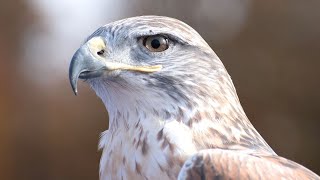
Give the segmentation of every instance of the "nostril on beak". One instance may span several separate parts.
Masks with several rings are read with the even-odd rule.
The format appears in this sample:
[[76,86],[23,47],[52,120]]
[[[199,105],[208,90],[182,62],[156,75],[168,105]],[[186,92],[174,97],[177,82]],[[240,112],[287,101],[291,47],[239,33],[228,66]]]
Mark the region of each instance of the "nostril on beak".
[[99,51],[98,50],[97,55],[102,56],[105,54],[105,50],[103,49]]

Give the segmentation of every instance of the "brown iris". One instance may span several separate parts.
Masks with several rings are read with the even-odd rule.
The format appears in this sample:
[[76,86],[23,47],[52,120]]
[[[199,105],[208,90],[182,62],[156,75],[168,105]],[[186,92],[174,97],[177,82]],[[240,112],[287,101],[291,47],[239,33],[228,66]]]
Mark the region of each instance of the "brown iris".
[[160,52],[164,51],[169,48],[168,38],[162,35],[154,35],[152,36],[148,36],[143,39],[143,44],[149,51],[154,52]]

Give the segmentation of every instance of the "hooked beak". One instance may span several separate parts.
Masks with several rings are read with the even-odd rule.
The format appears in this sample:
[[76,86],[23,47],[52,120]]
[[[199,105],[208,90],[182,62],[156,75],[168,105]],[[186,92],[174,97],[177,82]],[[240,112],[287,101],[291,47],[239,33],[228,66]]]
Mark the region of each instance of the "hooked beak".
[[69,68],[69,77],[70,83],[73,91],[77,96],[77,85],[78,79],[87,79],[96,78],[102,76],[106,71],[121,70],[127,70],[148,73],[160,71],[163,67],[161,65],[145,66],[135,66],[122,63],[108,61],[107,55],[102,57],[98,52],[102,50],[106,51],[106,45],[102,37],[94,37],[86,43],[79,48],[73,56]]
[[73,91],[77,96],[77,83],[79,78],[84,79],[88,79],[96,77],[99,77],[103,72],[105,68],[105,66],[103,62],[95,59],[89,51],[87,46],[84,45],[76,51],[76,52],[72,58],[69,69],[69,77],[70,83]]

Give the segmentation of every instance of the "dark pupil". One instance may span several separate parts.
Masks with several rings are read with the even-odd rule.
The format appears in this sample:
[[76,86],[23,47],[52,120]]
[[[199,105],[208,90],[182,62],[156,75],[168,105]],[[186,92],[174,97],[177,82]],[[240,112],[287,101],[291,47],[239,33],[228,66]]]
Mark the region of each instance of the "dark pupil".
[[160,45],[161,45],[159,40],[157,39],[153,39],[151,42],[151,44],[152,48],[156,49],[160,47]]

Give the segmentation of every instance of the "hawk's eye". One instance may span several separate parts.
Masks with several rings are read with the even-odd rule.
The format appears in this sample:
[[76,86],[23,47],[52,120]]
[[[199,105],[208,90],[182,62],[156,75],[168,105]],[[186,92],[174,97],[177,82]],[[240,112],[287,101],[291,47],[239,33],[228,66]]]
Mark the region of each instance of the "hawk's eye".
[[169,45],[168,40],[168,38],[164,37],[166,36],[158,35],[153,35],[155,36],[150,36],[144,37],[143,42],[143,44],[149,51],[154,52],[161,52],[167,50]]

